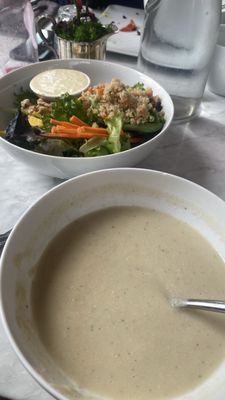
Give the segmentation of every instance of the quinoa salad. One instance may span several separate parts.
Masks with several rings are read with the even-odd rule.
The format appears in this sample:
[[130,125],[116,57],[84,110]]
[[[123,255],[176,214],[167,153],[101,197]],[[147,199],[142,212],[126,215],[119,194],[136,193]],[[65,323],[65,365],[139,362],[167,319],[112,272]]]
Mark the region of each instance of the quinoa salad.
[[90,87],[78,97],[72,96],[66,93],[54,101],[49,101],[37,97],[32,93],[22,90],[16,95],[17,103],[17,111],[5,131],[3,136],[7,140],[21,147],[37,152],[65,157],[90,157],[107,155],[124,151],[139,145],[157,135],[162,129],[165,123],[165,115],[160,97],[154,94],[152,88],[145,88],[143,84],[139,82],[132,86],[124,84],[121,80],[114,78],[111,82],[103,83]]
[[119,114],[123,115],[123,122],[131,124],[143,124],[149,122],[154,122],[164,118],[164,113],[162,110],[161,99],[157,96],[153,96],[153,92],[151,88],[143,88],[143,85],[138,84],[132,87],[124,84],[118,79],[114,79],[109,83],[91,87],[80,97],[88,114],[93,113],[103,119],[112,118]]

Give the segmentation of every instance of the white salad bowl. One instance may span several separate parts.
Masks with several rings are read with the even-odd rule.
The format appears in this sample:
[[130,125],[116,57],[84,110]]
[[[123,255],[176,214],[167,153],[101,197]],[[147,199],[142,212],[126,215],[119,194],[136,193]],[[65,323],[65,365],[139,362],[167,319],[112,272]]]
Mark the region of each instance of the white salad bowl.
[[[50,240],[66,226],[80,217],[111,206],[138,206],[156,209],[186,222],[210,242],[223,259],[225,259],[225,203],[215,195],[203,188],[191,182],[169,174],[148,170],[132,168],[120,168],[92,172],[68,180],[50,191],[42,197],[27,211],[14,228],[4,248],[1,260],[0,279],[0,288],[3,324],[11,344],[22,363],[40,385],[57,399],[61,400],[91,398],[87,396],[79,395],[73,383],[50,359],[40,342],[32,321],[31,304],[30,294],[34,267]],[[222,362],[218,368],[197,388],[176,398],[176,400],[221,400],[225,398],[225,362]]]
[[5,129],[11,117],[12,117],[7,110],[14,105],[15,95],[22,87],[24,89],[29,88],[29,83],[34,76],[49,69],[68,68],[73,68],[85,73],[90,77],[91,85],[109,82],[114,78],[119,78],[124,84],[133,85],[140,81],[147,87],[151,87],[155,95],[159,95],[162,101],[162,105],[165,112],[165,124],[161,132],[151,139],[144,143],[136,147],[119,153],[102,156],[81,158],[69,157],[61,157],[37,153],[17,146],[7,141],[3,138],[0,138],[0,146],[13,157],[39,172],[46,175],[65,179],[73,177],[79,174],[100,169],[120,167],[131,167],[136,165],[148,156],[162,138],[170,125],[173,118],[174,109],[172,101],[168,93],[156,82],[148,76],[136,70],[117,64],[108,62],[93,60],[52,60],[30,65],[12,72],[0,79],[0,111],[1,129]]

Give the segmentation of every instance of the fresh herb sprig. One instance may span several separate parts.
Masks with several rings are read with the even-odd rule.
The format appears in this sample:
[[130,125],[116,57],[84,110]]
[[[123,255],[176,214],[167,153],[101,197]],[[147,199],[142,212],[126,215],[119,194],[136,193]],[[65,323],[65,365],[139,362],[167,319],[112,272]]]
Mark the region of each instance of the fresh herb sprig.
[[69,40],[77,42],[92,42],[106,35],[114,32],[113,26],[111,24],[104,26],[97,18],[94,13],[90,11],[87,3],[85,9],[83,8],[81,0],[75,0],[76,16],[72,20],[68,21],[60,21],[56,24],[55,29],[55,33],[60,37],[65,40]]
[[84,109],[83,104],[79,99],[66,93],[67,94],[65,94],[61,96],[53,102],[52,103],[52,108],[51,115],[44,115],[43,118],[43,126],[46,131],[50,130],[52,126],[49,121],[52,118],[63,121],[69,121],[70,117],[73,115],[75,115],[83,121],[89,124],[90,122],[87,117],[87,113]]

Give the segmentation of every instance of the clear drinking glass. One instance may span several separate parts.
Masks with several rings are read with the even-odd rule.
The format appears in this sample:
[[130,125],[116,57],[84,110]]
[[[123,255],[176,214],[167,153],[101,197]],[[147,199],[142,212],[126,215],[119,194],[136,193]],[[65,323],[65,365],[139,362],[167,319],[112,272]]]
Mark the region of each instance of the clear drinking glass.
[[209,71],[210,62],[216,43],[218,35],[222,8],[221,0],[148,0],[145,10],[145,17],[144,26],[138,60],[138,68],[156,80],[168,91],[172,98],[174,103],[175,109],[174,120],[186,120],[196,115],[200,103],[203,95]]
[[30,1],[26,0],[0,0],[0,39],[1,45],[0,56],[0,76],[15,69],[26,65],[30,63],[38,61],[38,49],[35,26],[34,15]]

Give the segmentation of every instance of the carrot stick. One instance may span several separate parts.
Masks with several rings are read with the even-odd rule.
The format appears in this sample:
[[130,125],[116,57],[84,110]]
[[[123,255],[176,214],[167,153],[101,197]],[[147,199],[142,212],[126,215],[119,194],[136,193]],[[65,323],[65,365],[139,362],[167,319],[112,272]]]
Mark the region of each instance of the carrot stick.
[[58,126],[53,126],[51,129],[51,133],[47,136],[52,137],[60,137],[75,138],[84,138],[88,139],[94,137],[101,137],[103,138],[108,136],[108,134],[106,130],[104,130],[99,132],[87,131],[83,130],[84,127],[80,127],[72,129],[73,128],[67,128],[62,126],[56,125]]
[[[71,139],[89,139],[97,136],[90,133],[72,134],[71,135],[70,130],[66,131],[68,132],[63,133],[45,134],[41,134],[42,137],[54,139],[54,138]],[[98,135],[98,137],[100,137],[104,138],[106,136],[102,135]]]
[[108,133],[96,132],[88,131],[84,131],[80,130],[80,128],[77,129],[77,135],[75,136],[79,137],[77,136],[81,137],[86,138],[87,136],[91,138],[92,137],[101,137],[103,138],[108,137]]
[[78,128],[78,132],[81,133],[92,133],[93,135],[93,136],[101,134],[107,136],[108,136],[108,132],[106,128],[98,128],[87,126],[82,126]]
[[[99,128],[99,127],[97,128],[89,126],[83,126],[78,128],[78,132],[88,132],[92,133],[93,131],[93,134],[103,134],[107,136],[109,135],[109,133],[107,129],[105,128]],[[121,129],[120,135],[122,136],[126,136],[126,133]]]
[[51,135],[64,134],[65,134],[76,137],[84,137],[84,139],[87,135],[91,137],[99,136],[103,137],[107,137],[108,135],[107,133],[103,133],[84,131],[80,130],[80,128],[71,129],[70,127],[69,129],[59,126],[54,126],[51,130]]
[[55,127],[52,127],[51,130],[51,134],[57,133],[56,132],[56,131]]
[[57,120],[55,119],[50,119],[50,123],[54,125],[58,125],[63,126],[69,128],[73,128],[79,126],[77,125],[76,125],[70,122]]
[[100,129],[98,130],[96,129],[95,131],[91,130],[89,132],[88,128],[86,129],[82,129],[86,127],[80,127],[72,129],[73,128],[68,128],[60,126],[56,126],[51,128],[51,134],[63,133],[67,133],[71,135],[78,135],[82,137],[85,137],[86,134],[88,134],[92,135],[92,137],[96,136],[100,136],[107,137],[108,135],[107,131],[105,130]]
[[88,126],[88,124],[87,124],[74,115],[70,117],[70,122],[77,125],[82,126]]
[[51,128],[51,134],[64,133],[68,133],[72,135],[76,135],[77,133],[77,129],[79,129],[75,127],[73,128],[69,127],[69,128],[57,125],[57,126]]

